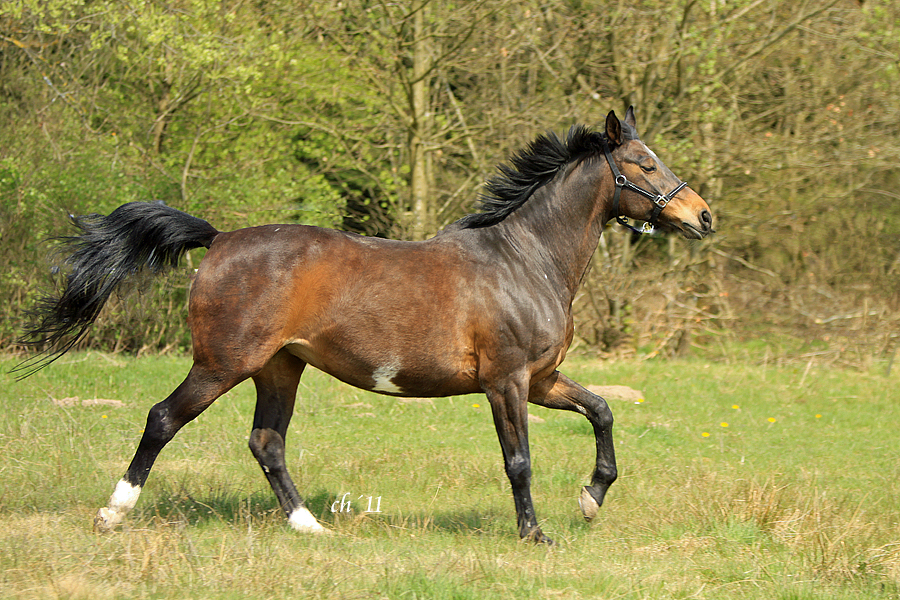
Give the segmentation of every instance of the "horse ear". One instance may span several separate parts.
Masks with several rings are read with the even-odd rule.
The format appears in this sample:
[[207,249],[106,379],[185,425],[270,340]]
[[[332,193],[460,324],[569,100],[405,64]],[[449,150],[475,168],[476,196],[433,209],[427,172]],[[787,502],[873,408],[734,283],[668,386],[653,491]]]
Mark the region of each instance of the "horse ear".
[[620,122],[614,110],[609,112],[606,118],[606,134],[607,138],[613,146],[621,145],[624,141]]
[[625,119],[625,123],[630,126],[636,130],[636,121],[634,111],[634,107],[630,105],[627,110]]

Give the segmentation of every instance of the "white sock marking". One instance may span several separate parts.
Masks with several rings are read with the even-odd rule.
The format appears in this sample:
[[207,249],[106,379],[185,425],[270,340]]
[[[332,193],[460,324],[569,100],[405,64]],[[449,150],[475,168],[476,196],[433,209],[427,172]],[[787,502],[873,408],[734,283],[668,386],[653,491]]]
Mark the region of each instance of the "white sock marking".
[[291,527],[297,531],[307,533],[307,532],[318,533],[327,531],[316,519],[306,507],[301,506],[295,509],[291,514],[288,521]]
[[109,500],[108,507],[112,510],[118,512],[126,513],[132,509],[135,505],[141,492],[141,487],[132,485],[128,483],[123,479],[118,482],[114,491]]
[[135,505],[141,492],[141,487],[132,485],[128,483],[123,479],[118,482],[115,489],[108,502],[108,507],[101,508],[98,512],[94,520],[94,527],[96,531],[105,532],[112,530],[120,523],[124,520],[125,514],[132,509]]

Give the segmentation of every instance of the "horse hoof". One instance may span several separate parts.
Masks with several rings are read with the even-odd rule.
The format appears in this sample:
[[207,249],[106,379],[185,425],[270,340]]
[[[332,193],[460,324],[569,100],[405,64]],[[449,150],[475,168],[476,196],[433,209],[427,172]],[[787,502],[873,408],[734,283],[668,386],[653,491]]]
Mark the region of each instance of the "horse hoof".
[[98,533],[107,533],[111,531],[124,520],[124,514],[115,510],[103,507],[99,510],[93,521],[93,530]]
[[599,511],[600,505],[590,493],[587,487],[583,487],[578,502],[580,508],[586,521],[590,522],[595,517]]
[[548,537],[537,527],[527,534],[522,536],[523,538],[532,542],[536,544],[543,544],[549,546],[555,545],[555,543],[552,539]]
[[312,514],[309,510],[302,506],[295,509],[291,514],[288,520],[290,526],[296,531],[303,533],[326,534],[331,534],[332,531],[322,526]]

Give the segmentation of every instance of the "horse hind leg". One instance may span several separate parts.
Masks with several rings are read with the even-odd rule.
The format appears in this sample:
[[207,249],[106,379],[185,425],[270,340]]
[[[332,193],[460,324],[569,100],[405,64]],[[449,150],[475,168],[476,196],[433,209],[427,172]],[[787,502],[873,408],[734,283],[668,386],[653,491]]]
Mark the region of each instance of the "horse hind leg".
[[110,531],[124,520],[125,516],[135,505],[157,457],[164,447],[182,427],[200,414],[220,396],[239,382],[241,378],[228,381],[207,372],[195,364],[186,378],[166,399],[153,406],[148,414],[146,426],[134,456],[124,476],[117,484],[107,506],[99,510],[94,520],[94,530],[101,532]]
[[590,392],[564,375],[557,372],[532,388],[529,399],[532,403],[554,409],[560,409],[578,412],[585,416],[593,427],[596,445],[596,462],[590,485],[583,487],[578,500],[579,505],[586,520],[590,521],[596,516],[608,490],[617,477],[617,471],[612,433],[613,415],[604,399]]
[[249,445],[251,451],[261,467],[292,527],[298,531],[319,533],[328,532],[316,519],[304,504],[288,472],[285,460],[285,437],[294,407],[296,391],[306,363],[284,350],[280,350],[253,379],[257,390],[257,402]]

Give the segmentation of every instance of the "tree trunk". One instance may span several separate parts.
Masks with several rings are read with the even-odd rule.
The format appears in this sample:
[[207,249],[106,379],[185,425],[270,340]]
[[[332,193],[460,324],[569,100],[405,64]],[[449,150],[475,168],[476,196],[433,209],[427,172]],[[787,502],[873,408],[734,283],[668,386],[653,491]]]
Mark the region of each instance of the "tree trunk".
[[410,233],[412,238],[418,240],[424,239],[430,232],[431,226],[430,204],[429,200],[430,186],[429,152],[427,145],[432,117],[429,108],[429,78],[428,73],[430,69],[429,43],[426,31],[426,4],[421,4],[414,15],[413,66],[411,97],[411,125],[409,146],[411,173],[411,198],[412,220]]

